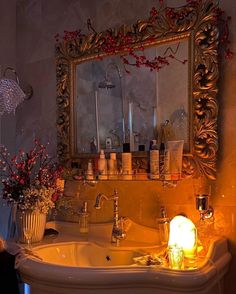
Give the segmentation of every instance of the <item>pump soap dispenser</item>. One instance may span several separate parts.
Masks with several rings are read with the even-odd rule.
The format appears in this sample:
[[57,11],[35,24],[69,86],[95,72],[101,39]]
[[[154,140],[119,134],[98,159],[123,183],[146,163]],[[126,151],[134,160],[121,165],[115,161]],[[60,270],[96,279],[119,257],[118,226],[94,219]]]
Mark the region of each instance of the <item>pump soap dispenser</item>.
[[79,229],[80,233],[84,234],[87,233],[88,233],[88,220],[89,216],[88,209],[88,204],[86,201],[84,202],[83,203],[82,211],[80,212]]
[[159,232],[160,240],[161,244],[167,244],[169,239],[169,232],[170,218],[167,217],[167,213],[166,212],[165,207],[162,206],[160,209],[161,218],[157,218],[157,227]]

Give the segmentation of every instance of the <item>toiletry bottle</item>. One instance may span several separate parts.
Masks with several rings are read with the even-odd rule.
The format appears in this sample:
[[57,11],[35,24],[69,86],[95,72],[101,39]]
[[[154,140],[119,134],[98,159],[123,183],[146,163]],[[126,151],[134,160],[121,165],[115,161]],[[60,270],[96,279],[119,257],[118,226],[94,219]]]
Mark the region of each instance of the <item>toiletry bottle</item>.
[[165,149],[164,154],[164,170],[163,175],[164,173],[164,179],[168,181],[169,180],[171,180],[170,165],[170,153],[169,149]]
[[128,152],[123,152],[122,155],[122,179],[127,180],[132,180],[132,153]]
[[86,174],[86,179],[89,180],[93,180],[94,178],[93,168],[91,160],[89,160],[87,169]]
[[108,178],[111,179],[117,179],[118,177],[118,171],[117,166],[116,153],[110,153],[110,159],[108,161]]
[[159,232],[160,240],[161,244],[167,244],[169,239],[169,232],[170,218],[168,218],[164,207],[162,206],[160,209],[160,216],[161,217],[157,218],[157,227]]
[[86,200],[83,204],[82,211],[80,213],[79,225],[79,229],[80,233],[84,234],[88,233],[88,221],[89,215],[88,210],[87,206],[88,207]]
[[156,140],[152,140],[151,148],[150,153],[150,179],[159,179],[160,174],[159,171],[159,151],[157,147]]
[[159,168],[160,178],[163,179],[164,179],[164,157],[165,149],[165,145],[162,141],[160,144],[159,155]]
[[107,159],[106,161],[104,150],[101,150],[100,152],[100,156],[98,160],[98,178],[102,180],[107,180],[108,176],[107,175]]

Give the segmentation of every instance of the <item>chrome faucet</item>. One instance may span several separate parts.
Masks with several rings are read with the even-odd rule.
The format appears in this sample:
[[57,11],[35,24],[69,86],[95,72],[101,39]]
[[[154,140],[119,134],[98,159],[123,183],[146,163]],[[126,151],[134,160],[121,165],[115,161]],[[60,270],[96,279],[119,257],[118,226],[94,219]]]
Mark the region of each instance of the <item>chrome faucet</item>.
[[116,244],[114,245],[119,246],[120,240],[125,239],[126,235],[125,231],[123,226],[124,218],[120,218],[119,220],[118,201],[118,193],[116,189],[115,189],[113,194],[110,196],[106,196],[105,194],[101,193],[100,193],[97,195],[94,207],[97,209],[101,209],[102,200],[104,199],[107,200],[113,200],[114,205],[113,206],[113,214],[114,212],[113,219],[113,226],[112,230],[111,243]]

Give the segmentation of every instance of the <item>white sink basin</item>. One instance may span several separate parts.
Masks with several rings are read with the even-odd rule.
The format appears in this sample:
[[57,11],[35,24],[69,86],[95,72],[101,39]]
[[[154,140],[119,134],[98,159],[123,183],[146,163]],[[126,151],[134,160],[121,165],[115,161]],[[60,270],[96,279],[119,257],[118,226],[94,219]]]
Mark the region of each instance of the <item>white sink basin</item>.
[[[55,223],[54,226],[59,232],[58,237],[46,238],[43,243],[34,247],[34,252],[40,259],[31,256],[22,263],[19,269],[22,278],[24,282],[30,285],[30,294],[128,294],[132,293],[139,294],[180,294],[184,293],[193,294],[218,294],[222,293],[223,279],[228,269],[231,256],[228,251],[226,239],[217,237],[211,238],[211,244],[205,257],[198,260],[198,268],[190,270],[173,270],[163,266],[142,266],[134,263],[133,258],[150,251],[155,251],[161,250],[164,248],[157,245],[156,230],[137,225],[132,222],[127,233],[127,240],[121,242],[121,246],[117,247],[113,247],[110,242],[111,231],[112,225],[101,224],[91,226],[88,241],[83,241],[78,235],[78,224],[68,223]],[[53,227],[51,223],[49,227]]]
[[42,262],[52,264],[63,266],[78,267],[100,267],[123,266],[130,265],[134,264],[133,258],[141,255],[140,253],[134,250],[117,247],[103,247],[91,242],[64,242],[60,243],[46,245],[37,247],[34,252],[38,257],[42,259]]

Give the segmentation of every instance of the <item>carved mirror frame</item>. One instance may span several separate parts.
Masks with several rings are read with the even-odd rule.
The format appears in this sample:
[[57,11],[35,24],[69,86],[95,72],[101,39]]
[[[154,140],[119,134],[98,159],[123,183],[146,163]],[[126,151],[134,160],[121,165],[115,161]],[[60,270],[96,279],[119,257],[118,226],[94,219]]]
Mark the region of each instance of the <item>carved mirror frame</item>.
[[[75,101],[75,87],[76,67],[79,63],[95,59],[100,59],[109,55],[125,53],[118,50],[112,53],[104,52],[103,46],[109,34],[116,43],[118,49],[121,42],[119,36],[130,36],[132,40],[131,46],[138,49],[142,45],[149,47],[157,44],[189,38],[189,47],[192,58],[192,63],[190,67],[190,104],[191,118],[189,123],[191,132],[190,140],[191,146],[190,154],[183,154],[183,177],[203,175],[210,179],[215,179],[216,171],[216,157],[218,145],[217,124],[218,107],[217,98],[217,83],[219,75],[218,64],[218,45],[219,33],[216,20],[216,10],[219,2],[212,0],[206,1],[193,2],[178,8],[171,8],[170,13],[164,10],[158,14],[154,22],[151,17],[146,20],[142,20],[130,26],[123,25],[120,29],[109,29],[99,33],[93,32],[87,35],[81,35],[74,39],[61,42],[56,45],[56,67],[57,89],[57,153],[59,160],[64,166],[69,167],[74,162],[84,165],[92,154],[76,154],[75,141]],[[147,165],[147,154],[134,156],[134,165]]]

